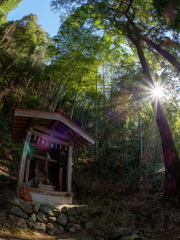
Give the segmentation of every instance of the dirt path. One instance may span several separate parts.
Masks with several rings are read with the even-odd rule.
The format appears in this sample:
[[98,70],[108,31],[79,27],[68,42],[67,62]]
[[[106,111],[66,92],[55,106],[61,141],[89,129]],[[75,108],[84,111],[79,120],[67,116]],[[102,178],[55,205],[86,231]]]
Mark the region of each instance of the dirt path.
[[29,233],[24,231],[22,232],[19,231],[18,233],[14,233],[10,234],[11,233],[6,233],[0,232],[0,239],[3,240],[7,240],[5,239],[12,240],[29,240],[33,239],[40,240],[51,240],[56,239],[60,240],[62,239],[66,239],[68,238],[63,238],[59,236],[57,237],[52,237],[45,234],[38,233],[34,232]]

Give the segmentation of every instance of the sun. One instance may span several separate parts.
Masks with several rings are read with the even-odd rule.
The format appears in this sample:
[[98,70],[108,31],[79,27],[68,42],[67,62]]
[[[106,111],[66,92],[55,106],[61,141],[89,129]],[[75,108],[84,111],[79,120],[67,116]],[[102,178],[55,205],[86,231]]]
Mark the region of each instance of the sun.
[[165,91],[163,87],[159,85],[155,84],[157,85],[151,89],[151,91],[152,97],[160,99],[164,97],[165,96],[165,92],[163,91]]

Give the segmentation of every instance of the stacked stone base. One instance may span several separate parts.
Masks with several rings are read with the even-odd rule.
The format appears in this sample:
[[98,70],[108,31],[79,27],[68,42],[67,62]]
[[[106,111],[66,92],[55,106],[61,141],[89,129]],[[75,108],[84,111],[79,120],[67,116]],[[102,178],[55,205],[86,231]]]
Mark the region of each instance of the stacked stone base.
[[90,229],[94,227],[94,223],[90,221],[89,211],[87,205],[61,205],[57,206],[45,204],[39,204],[30,202],[26,202],[18,198],[14,198],[14,199],[10,201],[10,205],[8,217],[8,220],[10,224],[24,229],[28,228],[35,231],[44,232],[48,234],[53,236],[63,234],[64,232],[75,233],[81,232],[85,229]]

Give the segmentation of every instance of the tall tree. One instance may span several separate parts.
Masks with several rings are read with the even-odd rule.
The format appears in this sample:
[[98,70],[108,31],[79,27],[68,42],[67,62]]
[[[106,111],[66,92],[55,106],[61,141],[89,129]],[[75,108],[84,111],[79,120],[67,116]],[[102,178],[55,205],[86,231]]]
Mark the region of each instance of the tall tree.
[[[165,193],[167,197],[169,197],[173,196],[178,193],[179,196],[180,192],[180,179],[179,175],[180,167],[180,161],[178,153],[175,146],[171,130],[168,123],[161,103],[160,104],[160,99],[155,99],[157,100],[152,103],[153,105],[154,111],[156,119],[157,125],[158,126],[162,142],[162,147],[165,166],[166,171],[165,172]],[[155,84],[150,72],[148,63],[144,54],[143,50],[141,46],[141,39],[139,38],[135,39],[129,31],[129,37],[130,39],[136,47],[137,51],[143,71],[144,74],[149,84],[155,85]]]
[[51,52],[52,47],[53,49],[53,44],[47,33],[37,24],[37,15],[29,15],[20,20],[4,23],[0,28],[0,67],[1,77],[0,84],[1,88],[0,95],[1,107],[6,111],[10,108],[11,104],[14,107],[28,99],[27,92],[30,98],[34,93],[30,92],[31,86],[36,87],[32,90],[34,91],[38,85],[38,81],[42,81],[43,76],[42,75],[46,67],[46,63],[50,62]]
[[[179,67],[180,65],[176,58],[169,53],[158,46],[159,45],[148,38],[153,38],[157,41],[156,34],[161,38],[164,34],[162,30],[167,32],[163,26],[153,18],[153,8],[150,0],[145,2],[136,0],[119,1],[99,0],[101,1],[93,0],[80,0],[74,1],[70,0],[65,2],[61,0],[55,0],[51,3],[57,7],[65,7],[71,15],[71,25],[78,27],[80,23],[87,28],[94,27],[94,31],[100,31],[99,34],[104,37],[108,36],[111,40],[111,45],[110,49],[121,43],[120,38],[125,39],[125,43],[128,44],[132,52],[136,49],[145,79],[145,85],[149,86],[149,88],[155,88],[155,81],[152,76],[148,59],[149,54],[146,49],[146,43],[156,50],[174,66],[179,71]],[[172,196],[176,194],[180,194],[180,183],[178,175],[179,173],[179,167],[180,163],[178,154],[173,140],[171,131],[165,116],[161,103],[157,100],[157,104],[153,103],[154,112],[162,141],[163,154],[166,171],[165,182],[165,194],[168,196]]]

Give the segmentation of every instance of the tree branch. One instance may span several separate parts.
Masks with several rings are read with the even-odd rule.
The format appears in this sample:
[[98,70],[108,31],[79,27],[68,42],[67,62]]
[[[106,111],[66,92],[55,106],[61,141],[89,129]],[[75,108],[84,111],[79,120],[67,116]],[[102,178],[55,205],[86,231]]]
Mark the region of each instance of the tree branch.
[[130,3],[128,4],[128,8],[126,9],[125,14],[127,14],[127,13],[131,7],[133,2],[133,0],[130,0]]
[[162,48],[161,47],[161,46],[155,43],[148,39],[144,36],[142,36],[142,38],[147,44],[153,48],[158,52],[164,57],[166,58],[166,60],[170,62],[178,71],[179,73],[180,71],[180,62],[172,55],[166,50]]

